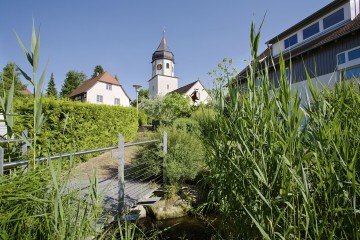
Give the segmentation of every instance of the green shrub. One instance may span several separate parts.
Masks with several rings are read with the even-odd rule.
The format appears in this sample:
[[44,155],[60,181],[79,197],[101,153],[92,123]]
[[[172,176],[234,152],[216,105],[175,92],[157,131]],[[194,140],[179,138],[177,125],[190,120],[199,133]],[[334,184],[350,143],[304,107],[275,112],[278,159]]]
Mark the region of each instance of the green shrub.
[[138,122],[139,126],[142,126],[147,125],[148,121],[148,117],[144,112],[140,111],[138,113]]
[[[59,100],[51,98],[44,98],[42,107],[46,120],[38,137],[38,154],[45,154],[49,150],[51,154],[63,153],[111,146],[116,146],[118,139],[118,133],[122,134],[126,141],[131,141],[136,136],[138,125],[136,109],[132,108],[117,106],[110,106],[76,102],[68,100]],[[16,132],[20,133],[24,129],[28,129],[31,137],[33,126],[32,124],[33,104],[30,102],[18,100],[15,103],[15,112],[21,116],[15,119]]]
[[195,120],[181,118],[174,121],[173,125],[168,127],[160,127],[157,132],[157,138],[162,138],[163,131],[166,131],[168,136],[168,151],[165,162],[163,156],[162,147],[160,143],[149,145],[141,150],[140,150],[138,158],[135,164],[144,169],[146,176],[154,176],[152,175],[161,176],[163,168],[164,170],[165,177],[170,185],[178,185],[188,180],[193,180],[204,166],[204,150],[198,134],[199,130],[198,124]]

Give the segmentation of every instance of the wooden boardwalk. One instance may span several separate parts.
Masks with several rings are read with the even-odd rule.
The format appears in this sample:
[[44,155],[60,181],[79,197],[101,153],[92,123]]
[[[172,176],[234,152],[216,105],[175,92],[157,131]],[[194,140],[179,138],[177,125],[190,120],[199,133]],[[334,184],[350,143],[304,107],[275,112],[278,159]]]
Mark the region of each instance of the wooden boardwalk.
[[[125,180],[125,205],[129,208],[136,206],[138,202],[146,202],[151,196],[153,192],[157,190],[159,186],[150,182],[147,183],[143,182],[138,182],[129,180]],[[98,185],[98,193],[101,198],[103,198],[103,203],[104,211],[109,215],[116,216],[118,213],[118,203],[119,189],[119,185],[117,177],[101,180],[99,180]],[[89,194],[91,190],[89,180],[83,180],[79,181],[71,181],[71,188],[76,188],[81,189],[82,194],[85,196]]]

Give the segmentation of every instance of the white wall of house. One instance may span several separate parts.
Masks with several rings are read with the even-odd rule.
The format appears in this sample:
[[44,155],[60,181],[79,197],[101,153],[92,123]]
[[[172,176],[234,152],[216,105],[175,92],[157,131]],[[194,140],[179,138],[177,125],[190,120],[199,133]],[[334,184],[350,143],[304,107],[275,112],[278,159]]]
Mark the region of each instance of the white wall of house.
[[162,96],[163,96],[168,93],[177,89],[178,89],[178,79],[174,77],[163,76],[161,75],[157,75],[149,81],[149,93],[150,97],[157,96],[157,95]]
[[190,97],[191,94],[197,89],[199,93],[199,96],[198,96],[200,100],[198,100],[198,102],[194,105],[197,105],[201,103],[206,104],[210,101],[210,97],[208,93],[200,82],[196,82],[187,92],[186,95]]
[[[96,103],[110,105],[115,105],[115,98],[121,99],[120,100],[120,106],[130,106],[129,99],[124,92],[121,87],[122,86],[115,85],[111,85],[111,90],[107,89],[106,85],[108,85],[106,83],[98,81],[92,88],[88,90],[87,94],[86,101],[92,103]],[[103,101],[104,102],[100,103],[96,100],[98,95],[102,96]]]
[[[355,4],[359,4],[359,0],[350,0],[352,1],[348,2],[340,7],[325,15],[315,21],[314,21],[300,29],[296,32],[294,32],[285,37],[281,39],[279,39],[279,42],[275,43],[271,46],[273,56],[276,56],[280,54],[280,49],[284,52],[297,47],[298,46],[319,36],[320,35],[331,30],[355,17],[354,15],[355,13],[355,8],[353,11],[350,7],[350,2],[353,1],[358,2]],[[322,21],[323,23],[323,19],[342,8],[344,8],[344,20],[330,27],[324,31]],[[316,23],[317,22],[321,23],[319,24],[320,32],[304,40],[303,37],[303,30],[312,25]],[[297,34],[298,42],[298,43],[292,46],[287,49],[285,49],[284,40],[294,35],[295,34]],[[357,14],[359,13],[358,11]]]

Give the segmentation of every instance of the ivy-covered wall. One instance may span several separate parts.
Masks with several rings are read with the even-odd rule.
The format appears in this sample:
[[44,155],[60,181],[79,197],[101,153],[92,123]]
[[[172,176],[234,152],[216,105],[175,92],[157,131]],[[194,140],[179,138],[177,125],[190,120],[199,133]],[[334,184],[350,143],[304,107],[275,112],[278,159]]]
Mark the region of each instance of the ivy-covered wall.
[[[135,138],[138,127],[138,120],[135,108],[127,107],[99,105],[79,102],[75,102],[68,100],[59,100],[46,97],[43,101],[43,111],[47,119],[40,133],[38,142],[41,154],[46,153],[50,148],[50,154],[65,153],[117,145],[118,137],[118,133],[122,134],[127,142]],[[15,103],[15,113],[20,116],[15,117],[15,132],[20,133],[25,129],[28,129],[31,137],[33,126],[33,105],[32,101],[18,99]]]

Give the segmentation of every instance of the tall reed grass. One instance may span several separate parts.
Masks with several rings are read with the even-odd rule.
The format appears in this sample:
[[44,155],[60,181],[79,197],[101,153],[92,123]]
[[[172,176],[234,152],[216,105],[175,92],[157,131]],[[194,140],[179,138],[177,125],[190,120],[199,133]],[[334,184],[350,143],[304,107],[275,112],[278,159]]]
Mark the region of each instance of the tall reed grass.
[[[206,180],[212,185],[208,200],[218,208],[224,219],[223,226],[226,239],[360,239],[360,175],[359,151],[360,141],[360,92],[358,84],[341,82],[332,90],[326,89],[322,92],[313,86],[308,75],[310,89],[308,107],[302,108],[298,92],[291,93],[291,86],[287,83],[284,59],[280,55],[280,85],[278,89],[274,87],[267,71],[269,64],[262,70],[257,59],[257,51],[261,30],[256,31],[253,23],[251,29],[251,46],[252,58],[247,76],[248,90],[245,94],[239,92],[228,67],[221,67],[223,81],[228,81],[227,87],[218,87],[215,92],[214,100],[215,116],[201,119],[202,134],[208,157],[207,163],[210,173]],[[261,82],[261,87],[254,84],[259,78]]]
[[[90,179],[90,185],[87,193],[80,189],[73,186],[76,179],[70,181],[71,171],[74,167],[74,158],[70,158],[66,172],[63,168],[63,159],[58,160],[56,165],[49,159],[44,165],[35,162],[38,152],[37,137],[46,119],[42,107],[42,92],[45,74],[45,69],[38,80],[36,76],[40,57],[40,33],[36,34],[33,23],[31,46],[31,51],[27,50],[18,36],[18,40],[32,69],[31,77],[18,67],[24,77],[34,88],[33,132],[29,133],[33,139],[32,144],[25,138],[21,136],[32,148],[32,161],[29,161],[31,167],[29,171],[25,172],[16,169],[5,175],[0,177],[0,239],[116,239],[118,231],[105,231],[102,223],[107,216],[103,211],[103,194],[99,191],[95,172]],[[8,128],[8,138],[13,137],[14,117],[30,117],[14,115],[13,107],[14,83],[8,94],[0,95],[1,110]],[[120,239],[136,239],[134,224],[130,223],[119,229],[126,231],[125,235],[120,234]]]

